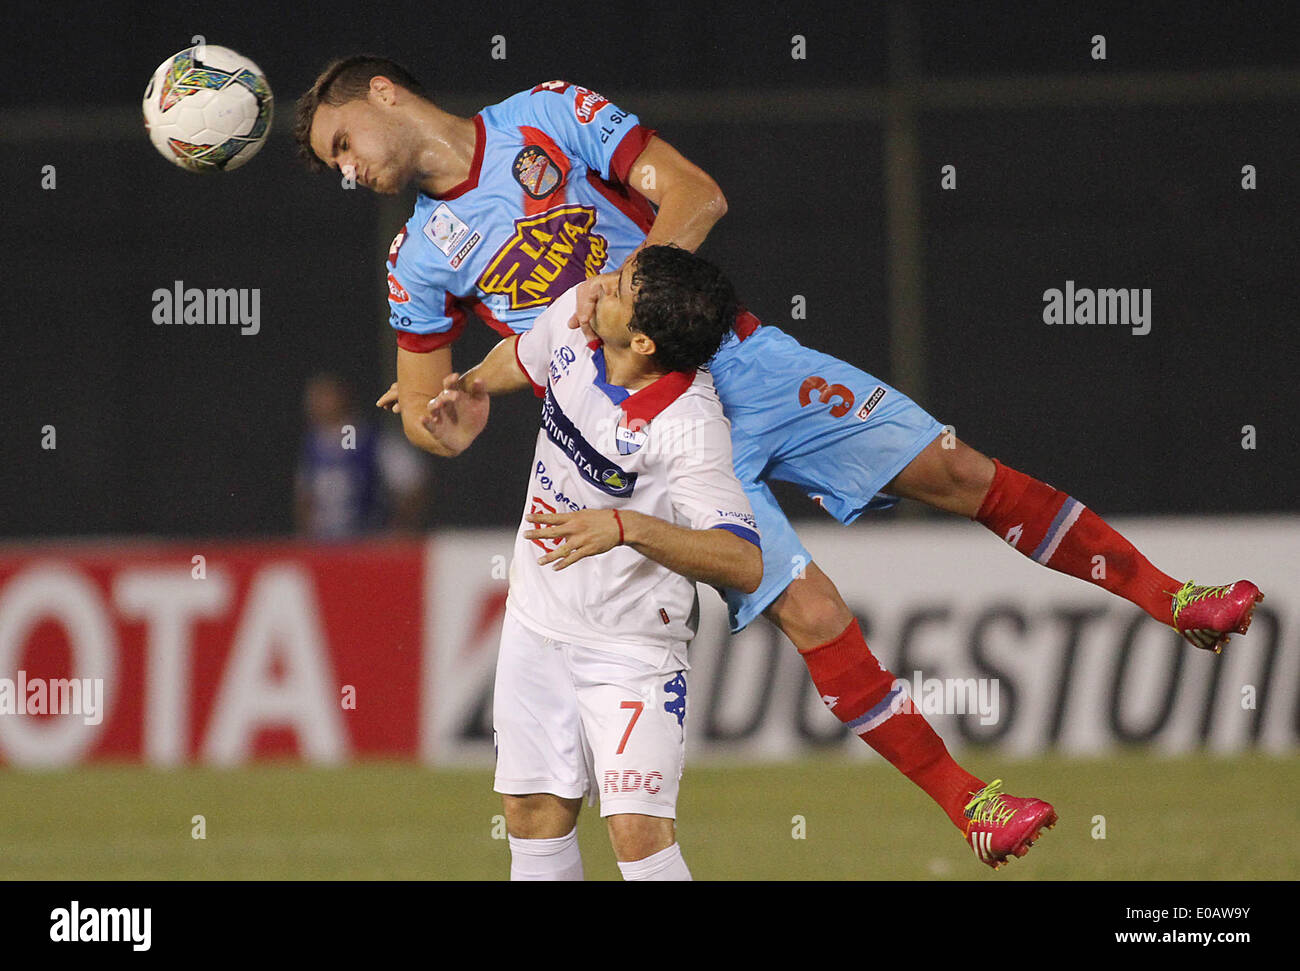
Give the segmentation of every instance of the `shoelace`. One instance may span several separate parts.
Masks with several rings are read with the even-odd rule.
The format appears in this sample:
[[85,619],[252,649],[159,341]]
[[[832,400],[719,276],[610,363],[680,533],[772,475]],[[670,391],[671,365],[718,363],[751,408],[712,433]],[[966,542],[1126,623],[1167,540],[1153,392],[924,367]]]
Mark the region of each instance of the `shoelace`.
[[1014,816],[1015,810],[1004,803],[1000,788],[1003,780],[998,779],[990,783],[973,796],[965,808],[965,813],[972,822],[1000,824],[1007,822]]
[[1198,587],[1188,580],[1181,589],[1174,594],[1174,600],[1172,616],[1176,624],[1183,608],[1190,604],[1211,596],[1223,596],[1234,584]]

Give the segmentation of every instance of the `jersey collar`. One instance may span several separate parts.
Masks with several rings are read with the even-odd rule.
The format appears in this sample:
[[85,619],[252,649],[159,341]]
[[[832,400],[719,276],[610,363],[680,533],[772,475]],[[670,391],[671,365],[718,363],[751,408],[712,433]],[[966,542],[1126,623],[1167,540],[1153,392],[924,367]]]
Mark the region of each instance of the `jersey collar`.
[[480,115],[476,114],[473,118],[476,133],[475,148],[469,173],[466,179],[449,190],[441,194],[432,195],[432,198],[443,201],[454,199],[477,187],[484,153],[486,137],[484,124]]
[[606,376],[606,365],[603,348],[597,340],[588,345],[595,345],[593,357],[596,372],[592,382],[614,403],[622,407],[627,421],[649,422],[683,394],[694,382],[695,374],[683,371],[669,372],[635,393],[629,392],[626,388],[608,383]]

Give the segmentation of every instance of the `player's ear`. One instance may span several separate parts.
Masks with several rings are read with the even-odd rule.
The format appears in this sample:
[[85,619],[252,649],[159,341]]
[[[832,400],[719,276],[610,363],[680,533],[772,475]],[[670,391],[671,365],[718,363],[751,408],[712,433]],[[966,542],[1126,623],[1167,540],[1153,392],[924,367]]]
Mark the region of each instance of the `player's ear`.
[[635,353],[642,354],[648,356],[653,356],[656,350],[654,341],[644,333],[637,331],[632,331],[630,346]]
[[369,96],[372,100],[376,100],[385,105],[390,105],[394,103],[396,96],[396,88],[391,80],[381,74],[371,78],[369,88]]

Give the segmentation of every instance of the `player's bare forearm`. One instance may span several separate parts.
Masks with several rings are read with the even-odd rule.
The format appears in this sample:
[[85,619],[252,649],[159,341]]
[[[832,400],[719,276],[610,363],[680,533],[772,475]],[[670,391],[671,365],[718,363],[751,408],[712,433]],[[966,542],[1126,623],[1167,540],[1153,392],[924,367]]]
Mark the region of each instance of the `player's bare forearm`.
[[[656,136],[651,139],[628,171],[628,184],[657,206],[657,213],[648,236],[623,262],[631,261],[642,248],[653,245],[675,245],[693,252],[701,245],[713,227],[727,211],[727,202],[719,186],[708,174],[685,158],[669,144]],[[575,310],[567,326],[581,329],[589,339],[597,337],[589,325],[596,311],[598,280],[588,279],[579,286]]]
[[718,529],[698,530],[677,526],[653,516],[632,511],[615,512],[607,509],[587,509],[571,513],[527,515],[526,520],[538,527],[523,534],[527,540],[560,540],[562,544],[539,558],[539,565],[555,564],[554,569],[561,570],[581,559],[606,552],[621,544],[630,546],[644,556],[689,579],[747,592],[756,591],[762,580],[762,556],[757,546],[725,530]]
[[701,245],[713,227],[727,211],[727,202],[719,186],[706,172],[693,164],[662,139],[654,136],[633,165],[628,174],[629,185],[644,195],[659,208],[654,223],[643,246],[670,244],[694,251]]
[[630,511],[622,514],[625,543],[652,560],[690,579],[747,593],[756,591],[761,583],[763,571],[761,552],[757,546],[724,529],[697,530],[675,525],[653,516]]
[[[408,441],[425,451],[440,457],[455,457],[465,450],[481,430],[487,415],[486,402],[475,400],[470,388],[490,396],[528,388],[529,382],[519,367],[515,353],[516,335],[497,344],[481,362],[464,375],[453,373],[450,347],[422,354],[399,349],[395,411],[400,414]],[[390,393],[377,402],[381,407],[394,396]],[[456,379],[448,386],[448,378]]]
[[726,201],[714,184],[712,190],[695,182],[672,188],[663,194],[663,203],[643,246],[671,244],[694,252],[701,245],[713,227],[726,212]]
[[458,390],[467,391],[480,381],[482,385],[482,391],[492,396],[524,390],[530,387],[530,381],[519,365],[516,350],[518,335],[513,335],[496,344],[480,363],[463,374],[457,384]]
[[[426,415],[428,403],[442,392],[445,377],[453,371],[450,346],[425,353],[409,351],[399,347],[397,357],[396,411],[400,414],[405,435],[411,444],[429,453],[443,457],[453,455],[422,425],[422,418]],[[380,399],[383,403],[390,395]]]
[[420,418],[420,424],[440,448],[439,454],[454,456],[461,454],[480,434],[488,421],[490,396],[521,390],[531,383],[518,361],[516,346],[518,337],[513,335],[497,344],[481,362],[463,375],[452,372],[444,378],[442,391],[427,403],[424,414]]

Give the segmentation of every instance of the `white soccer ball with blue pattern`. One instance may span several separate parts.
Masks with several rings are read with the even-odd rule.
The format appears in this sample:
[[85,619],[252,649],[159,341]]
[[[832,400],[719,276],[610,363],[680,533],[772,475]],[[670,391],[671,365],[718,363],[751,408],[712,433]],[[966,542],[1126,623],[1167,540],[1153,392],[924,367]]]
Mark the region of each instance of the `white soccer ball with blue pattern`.
[[260,68],[252,61],[227,48],[199,43],[165,60],[153,74],[143,98],[143,116],[151,141],[163,156],[179,166],[195,172],[229,171],[246,163],[261,149],[270,130],[274,96]]

